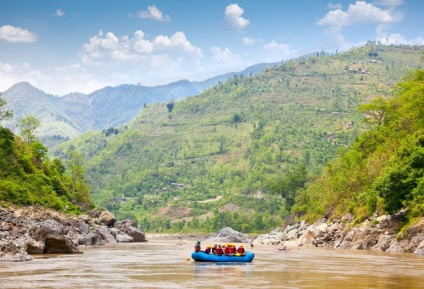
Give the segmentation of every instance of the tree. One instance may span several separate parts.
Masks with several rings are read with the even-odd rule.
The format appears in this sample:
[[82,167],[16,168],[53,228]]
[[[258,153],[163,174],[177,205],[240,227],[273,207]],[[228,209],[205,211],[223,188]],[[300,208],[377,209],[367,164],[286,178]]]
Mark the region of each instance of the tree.
[[89,205],[90,201],[90,196],[88,187],[86,186],[85,173],[83,158],[81,154],[73,150],[69,151],[69,156],[67,162],[66,161],[68,171],[71,179],[71,192],[73,193],[73,197],[80,205],[84,207],[84,205]]
[[174,107],[174,102],[170,102],[166,104],[167,108],[169,113],[171,113]]
[[1,97],[1,93],[0,96],[0,122],[4,120],[7,120],[12,118],[13,116],[13,111],[11,110],[3,110],[3,107],[6,106],[7,102],[4,98]]
[[305,164],[301,164],[295,168],[287,172],[283,178],[277,180],[271,181],[271,183],[268,187],[273,193],[277,193],[281,195],[286,201],[287,210],[290,211],[290,208],[294,205],[295,201],[296,191],[304,187],[307,181],[307,173]]
[[40,127],[41,123],[39,119],[32,115],[28,114],[25,115],[20,119],[16,125],[18,128],[20,132],[21,137],[23,138],[26,143],[32,143],[36,138],[34,134],[35,130]]

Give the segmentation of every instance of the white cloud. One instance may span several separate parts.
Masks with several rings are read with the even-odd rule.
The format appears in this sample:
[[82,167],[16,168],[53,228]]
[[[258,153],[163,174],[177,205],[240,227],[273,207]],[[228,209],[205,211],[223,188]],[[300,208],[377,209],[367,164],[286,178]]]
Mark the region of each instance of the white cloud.
[[296,50],[289,48],[291,47],[287,44],[282,43],[278,43],[275,41],[271,41],[263,46],[263,50],[265,53],[265,60],[271,62],[280,61],[293,57],[297,54]]
[[376,41],[378,41],[385,45],[397,45],[401,44],[410,45],[424,45],[424,38],[420,37],[410,40],[406,40],[402,35],[397,33],[393,33],[393,34],[379,36]]
[[153,60],[153,55],[167,54],[170,58],[176,57],[200,58],[203,57],[201,49],[191,44],[183,32],[177,32],[169,37],[164,35],[157,36],[152,40],[147,39],[143,31],[139,30],[134,32],[133,38],[126,36],[119,38],[111,32],[104,34],[101,30],[98,35],[90,38],[89,43],[83,44],[83,51],[80,55],[85,64],[97,64],[110,62],[111,60],[116,62],[125,61],[138,61],[136,60],[146,61]]
[[395,18],[389,10],[383,10],[377,7],[372,4],[361,1],[357,1],[353,4],[350,4],[347,10],[343,11],[341,8],[337,8],[328,12],[323,18],[319,19],[316,23],[317,25],[328,26],[334,26],[338,27],[351,25],[358,24],[381,23],[390,23],[395,21]]
[[242,17],[243,13],[244,13],[244,9],[242,8],[237,4],[231,4],[226,7],[225,12],[225,22],[229,28],[240,31],[242,31],[248,26],[250,22],[249,20]]
[[258,41],[254,38],[246,37],[243,38],[243,43],[247,45],[252,45],[256,43]]
[[337,9],[341,9],[343,8],[342,4],[336,3],[337,4],[330,3],[327,5],[328,9],[333,10]]
[[61,17],[65,15],[65,12],[63,10],[59,9],[57,9],[55,13],[55,16]]
[[2,39],[11,42],[15,43],[20,42],[34,42],[37,40],[37,36],[33,33],[27,30],[18,27],[14,27],[10,25],[5,25],[1,27],[0,28],[0,40]]
[[197,47],[192,45],[187,39],[183,32],[177,32],[170,37],[161,35],[155,38],[153,43],[155,47],[159,50],[165,50],[169,51],[172,50],[176,50],[176,49],[181,51],[186,52],[197,57],[202,57],[202,53],[201,49]]
[[160,21],[170,21],[170,17],[168,15],[164,15],[156,6],[153,5],[149,6],[148,5],[147,11],[141,11],[136,14],[141,18],[146,19],[150,19]]

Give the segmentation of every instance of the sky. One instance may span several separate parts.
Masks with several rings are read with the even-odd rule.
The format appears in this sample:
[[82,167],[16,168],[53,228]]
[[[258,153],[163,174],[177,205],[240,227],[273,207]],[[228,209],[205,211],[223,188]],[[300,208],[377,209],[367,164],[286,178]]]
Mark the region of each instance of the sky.
[[0,0],[0,91],[4,91],[19,82],[26,81],[47,93],[60,96],[73,92],[89,93],[106,86],[115,86],[123,84],[138,84],[148,86],[160,85],[184,79],[199,81],[225,73],[240,71],[251,65],[262,63],[279,62],[316,51],[336,52],[363,45],[369,41],[379,41],[384,44],[399,44],[424,45],[424,0],[376,0],[370,1],[336,0],[331,2],[320,0],[241,0],[235,1],[211,0]]

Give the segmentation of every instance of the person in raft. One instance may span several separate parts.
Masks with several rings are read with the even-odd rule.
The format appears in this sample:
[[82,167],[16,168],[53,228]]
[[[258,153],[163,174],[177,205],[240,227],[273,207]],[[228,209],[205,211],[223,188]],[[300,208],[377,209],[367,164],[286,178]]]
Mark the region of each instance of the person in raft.
[[216,255],[221,256],[223,254],[223,250],[220,244],[219,244],[217,248],[216,249]]
[[237,253],[241,256],[245,256],[245,248],[244,250],[243,245],[240,245],[237,250]]
[[228,255],[231,256],[235,255],[236,251],[235,245],[233,244],[228,244]]
[[212,246],[208,245],[205,250],[204,252],[207,254],[210,254],[211,252],[211,247]]
[[214,254],[216,254],[217,244],[213,244],[215,245],[211,248],[211,253]]
[[201,250],[201,244],[200,240],[196,242],[194,249],[195,252],[200,252]]

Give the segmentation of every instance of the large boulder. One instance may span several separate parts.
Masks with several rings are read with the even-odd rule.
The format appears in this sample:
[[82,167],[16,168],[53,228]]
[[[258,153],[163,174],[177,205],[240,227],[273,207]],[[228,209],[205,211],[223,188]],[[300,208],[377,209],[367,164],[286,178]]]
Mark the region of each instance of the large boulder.
[[115,216],[110,212],[106,210],[102,212],[98,218],[98,223],[102,225],[105,225],[109,227],[114,227],[117,220]]
[[[32,227],[30,230],[30,234],[35,241],[38,242],[44,243],[44,248],[43,253],[81,253],[76,246],[72,241],[72,239],[67,236],[62,235],[56,232],[52,227],[48,227],[40,224],[40,225]],[[27,249],[32,247],[30,245]]]
[[138,228],[138,225],[136,221],[128,220],[122,220],[124,221],[120,221],[116,222],[116,228],[120,230],[122,232],[129,236],[133,239],[133,242],[146,242],[146,238],[144,233],[142,229]]
[[244,234],[236,231],[234,230],[230,227],[225,227],[218,232],[209,239],[211,241],[220,242],[241,243],[246,243],[250,242],[249,238]]
[[105,243],[117,243],[117,241],[110,231],[109,232],[108,227],[104,226],[100,227],[99,226],[96,230],[96,232],[101,238]]

